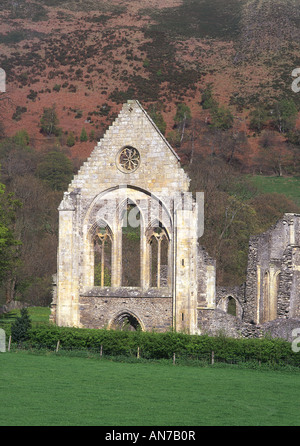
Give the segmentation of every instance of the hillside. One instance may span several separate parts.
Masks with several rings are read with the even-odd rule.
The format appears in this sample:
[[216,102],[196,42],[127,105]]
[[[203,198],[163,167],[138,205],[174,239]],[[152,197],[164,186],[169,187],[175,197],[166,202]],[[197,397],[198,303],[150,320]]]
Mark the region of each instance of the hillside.
[[[80,133],[84,127],[93,140],[98,140],[120,109],[120,104],[129,98],[137,98],[147,110],[153,104],[160,110],[167,125],[166,135],[173,130],[176,104],[183,103],[189,106],[193,118],[199,121],[197,136],[205,130],[205,123],[209,122],[211,112],[201,106],[203,92],[210,84],[216,101],[228,107],[234,117],[233,128],[235,132],[244,132],[248,137],[247,160],[248,165],[257,151],[258,137],[249,127],[249,114],[259,103],[268,104],[283,98],[292,98],[299,108],[300,96],[291,90],[291,71],[299,65],[300,25],[299,0],[183,0],[151,1],[151,8],[146,0],[123,0],[21,0],[14,2],[2,0],[0,46],[0,65],[7,73],[7,92],[1,94],[2,115],[6,136],[13,135],[17,130],[26,129],[35,148],[42,148],[50,142],[40,131],[40,121],[44,107],[55,105],[62,134],[60,144],[64,145],[68,133],[73,132],[77,140],[70,153],[72,157],[86,158],[94,147],[92,141],[80,142]],[[194,138],[196,150],[201,152],[205,144],[201,138]],[[190,151],[189,144],[176,147],[181,156]]]
[[6,92],[0,92],[0,163],[1,167],[0,224],[9,229],[6,248],[0,250],[0,302],[19,300],[41,305],[50,304],[52,297],[52,277],[57,267],[57,207],[74,174],[120,111],[126,99],[137,99],[154,120],[179,155],[183,166],[191,179],[190,190],[205,192],[205,228],[201,243],[217,264],[217,285],[234,285],[244,282],[247,263],[249,236],[265,231],[287,212],[299,212],[300,144],[300,94],[292,90],[292,71],[300,66],[300,0],[151,0],[13,0],[1,0],[0,67],[6,71]]

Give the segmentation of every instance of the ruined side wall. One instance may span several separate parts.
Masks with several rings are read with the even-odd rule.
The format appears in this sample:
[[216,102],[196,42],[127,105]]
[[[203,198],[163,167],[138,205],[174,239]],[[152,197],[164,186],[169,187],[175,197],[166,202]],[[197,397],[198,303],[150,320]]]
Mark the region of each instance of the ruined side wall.
[[[289,317],[294,318],[300,318],[300,246],[295,246],[291,248],[291,263],[292,263],[291,267],[293,272],[291,284],[291,289],[290,306]],[[299,230],[300,232],[300,227]]]
[[224,335],[230,337],[236,338],[245,337],[260,337],[260,331],[258,327],[254,324],[247,323],[242,321],[238,318],[223,311],[219,309],[212,310],[208,310],[198,309],[198,317],[200,333],[202,335],[206,334],[210,336]]
[[[286,214],[274,226],[264,233],[258,236],[251,237],[249,244],[249,250],[246,287],[244,309],[244,321],[251,322],[260,323],[264,321],[267,304],[266,291],[266,282],[267,284],[270,302],[274,299],[276,300],[276,308],[272,310],[272,315],[271,319],[294,317],[299,313],[299,280],[297,271],[299,266],[298,248],[300,241],[300,216],[297,214]],[[278,276],[278,282],[275,281]]]
[[210,257],[202,246],[198,244],[197,253],[197,276],[198,287],[197,306],[203,308],[215,308],[216,304],[216,261]]
[[143,324],[142,328],[146,330],[167,331],[172,327],[172,298],[164,297],[96,297],[80,296],[80,317],[81,325],[87,328],[108,328],[110,323],[121,313],[127,312],[135,316]]

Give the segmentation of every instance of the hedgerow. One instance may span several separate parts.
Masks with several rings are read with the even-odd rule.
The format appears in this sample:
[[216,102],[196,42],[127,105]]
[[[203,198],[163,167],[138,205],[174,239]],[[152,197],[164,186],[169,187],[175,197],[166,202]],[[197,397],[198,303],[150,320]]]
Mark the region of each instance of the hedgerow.
[[28,333],[27,345],[33,348],[43,348],[55,350],[59,341],[60,348],[67,350],[79,350],[102,351],[104,355],[122,355],[129,356],[136,355],[138,349],[141,356],[146,359],[170,359],[175,354],[177,358],[188,358],[192,359],[211,358],[212,351],[215,359],[219,361],[238,363],[236,362],[255,361],[262,363],[287,364],[300,367],[300,353],[293,352],[290,343],[281,339],[256,338],[250,339],[243,338],[239,339],[230,338],[222,335],[214,337],[203,335],[190,335],[171,331],[165,333],[120,331],[100,329],[83,329],[48,325],[30,329]]

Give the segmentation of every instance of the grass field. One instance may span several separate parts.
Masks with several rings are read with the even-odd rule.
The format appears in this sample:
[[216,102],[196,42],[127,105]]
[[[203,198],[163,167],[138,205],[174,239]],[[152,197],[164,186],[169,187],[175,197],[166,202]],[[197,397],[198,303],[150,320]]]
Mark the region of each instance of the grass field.
[[[33,328],[41,324],[48,323],[50,314],[50,307],[28,307],[28,313],[30,317]],[[20,310],[13,310],[8,313],[5,313],[0,316],[0,328],[4,329],[7,335],[11,334],[10,333],[10,325],[14,322],[16,318],[20,316]]]
[[54,354],[39,355],[21,351],[0,354],[0,426],[22,426],[86,426],[90,425],[107,426],[278,426],[295,426],[300,424],[299,401],[299,391],[300,377],[298,373],[236,369],[232,367],[191,367],[166,364],[145,363],[135,364],[113,362],[108,360],[58,356]]
[[291,199],[300,207],[300,177],[279,177],[256,175],[257,176],[250,177],[253,183],[258,189],[264,193],[277,193],[285,195]]

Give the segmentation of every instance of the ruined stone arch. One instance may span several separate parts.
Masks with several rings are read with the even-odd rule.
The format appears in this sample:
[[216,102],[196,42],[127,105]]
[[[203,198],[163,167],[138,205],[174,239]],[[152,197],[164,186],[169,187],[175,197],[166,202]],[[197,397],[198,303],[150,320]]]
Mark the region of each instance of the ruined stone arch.
[[153,220],[148,226],[146,230],[147,244],[147,248],[149,252],[149,267],[150,285],[151,287],[160,288],[164,287],[171,288],[171,284],[172,276],[171,272],[172,256],[171,246],[169,233],[167,229],[159,220]]
[[[88,281],[84,284],[91,287],[94,286],[105,286],[103,279],[105,271],[108,271],[111,278],[111,269],[114,246],[114,234],[108,222],[103,219],[100,219],[93,224],[89,229],[87,233],[85,246],[87,250],[85,250],[87,259],[86,266],[89,270]],[[100,282],[96,284],[96,264],[100,268],[98,272],[101,277]],[[110,245],[110,251],[108,254],[106,249],[108,242]],[[97,258],[101,265],[101,266],[97,264]]]
[[130,326],[134,330],[138,329],[139,326],[142,331],[145,331],[145,327],[141,319],[132,311],[127,309],[120,310],[117,314],[112,317],[108,324],[108,329],[117,329],[121,330],[123,329],[127,329],[131,330]]
[[[172,272],[171,268],[172,262],[171,237],[173,223],[170,211],[164,203],[154,195],[138,187],[121,185],[117,187],[110,188],[103,192],[93,199],[86,213],[83,223],[83,233],[86,234],[83,252],[84,276],[83,282],[85,287],[93,287],[94,283],[90,276],[94,268],[91,237],[99,226],[109,226],[111,236],[111,287],[133,286],[147,289],[152,286],[150,273],[151,263],[151,252],[149,239],[154,233],[154,228],[160,228],[164,231],[165,239],[164,244],[167,240],[167,251],[168,261],[162,266],[165,271],[164,286],[171,287],[172,279]],[[123,219],[128,206],[133,206],[139,214],[139,225],[140,235],[139,252],[135,248],[138,272],[133,269],[133,283],[130,283],[130,267],[124,255],[126,249],[124,242]],[[158,279],[158,288],[160,288],[160,279]],[[125,268],[129,269],[126,276]]]
[[235,316],[241,318],[242,316],[242,307],[238,298],[233,294],[228,294],[220,299],[219,304],[218,302],[218,307],[227,313]]

